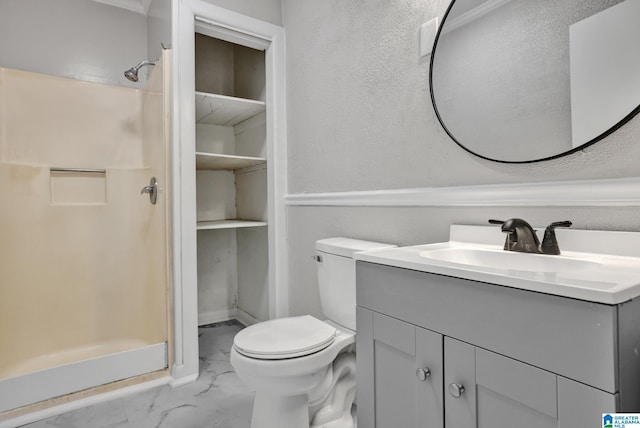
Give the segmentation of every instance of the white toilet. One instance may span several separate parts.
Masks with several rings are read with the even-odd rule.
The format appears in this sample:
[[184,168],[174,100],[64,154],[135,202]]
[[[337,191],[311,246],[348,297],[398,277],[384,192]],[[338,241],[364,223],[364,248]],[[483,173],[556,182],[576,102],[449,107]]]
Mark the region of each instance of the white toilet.
[[316,242],[316,256],[319,287],[322,309],[328,320],[322,321],[309,315],[271,320],[252,325],[240,331],[235,337],[230,359],[239,377],[256,391],[252,417],[251,428],[304,428],[308,427],[339,428],[352,428],[354,424],[351,409],[355,396],[355,320],[356,316],[354,252],[394,247],[394,245],[344,238],[328,238]]

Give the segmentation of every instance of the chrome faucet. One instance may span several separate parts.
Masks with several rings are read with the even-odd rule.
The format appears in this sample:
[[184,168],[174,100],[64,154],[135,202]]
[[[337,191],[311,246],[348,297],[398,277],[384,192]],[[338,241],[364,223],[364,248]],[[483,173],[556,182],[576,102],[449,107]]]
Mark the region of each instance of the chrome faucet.
[[546,228],[542,244],[540,242],[535,231],[527,221],[517,218],[513,218],[505,221],[497,220],[489,220],[489,224],[500,224],[502,232],[507,234],[504,247],[504,251],[511,251],[542,254],[559,255],[560,252],[555,234],[555,227],[569,227],[573,224],[569,221],[553,222]]

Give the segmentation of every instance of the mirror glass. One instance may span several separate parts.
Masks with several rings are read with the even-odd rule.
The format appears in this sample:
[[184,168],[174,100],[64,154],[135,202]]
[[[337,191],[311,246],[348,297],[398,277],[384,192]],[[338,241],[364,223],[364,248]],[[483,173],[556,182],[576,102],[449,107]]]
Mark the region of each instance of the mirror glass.
[[486,159],[511,163],[523,163],[551,159],[570,153],[600,140],[621,126],[640,111],[640,0],[454,0],[449,7],[438,32],[431,59],[430,80],[432,102],[441,124],[454,141],[470,152]]

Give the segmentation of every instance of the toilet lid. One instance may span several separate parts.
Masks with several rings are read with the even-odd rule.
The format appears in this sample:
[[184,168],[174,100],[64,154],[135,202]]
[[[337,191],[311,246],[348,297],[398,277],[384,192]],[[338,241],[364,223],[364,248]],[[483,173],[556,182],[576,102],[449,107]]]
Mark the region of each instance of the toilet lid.
[[336,334],[336,328],[310,315],[284,318],[262,322],[248,327],[240,331],[234,338],[234,346],[238,352],[252,358],[265,359],[282,359],[298,357],[310,354],[326,348],[333,342]]

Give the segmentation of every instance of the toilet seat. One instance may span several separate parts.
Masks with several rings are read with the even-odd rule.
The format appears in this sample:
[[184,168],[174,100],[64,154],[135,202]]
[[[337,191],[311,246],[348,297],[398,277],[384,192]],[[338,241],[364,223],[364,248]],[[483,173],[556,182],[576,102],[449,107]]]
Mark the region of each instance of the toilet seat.
[[234,338],[234,348],[241,354],[251,358],[267,360],[287,359],[305,356],[323,350],[333,343],[337,332],[336,328],[310,315],[284,318],[262,322],[248,327],[240,331]]

